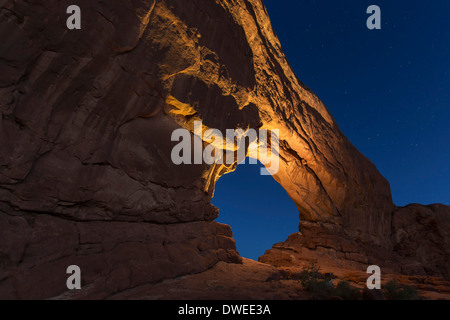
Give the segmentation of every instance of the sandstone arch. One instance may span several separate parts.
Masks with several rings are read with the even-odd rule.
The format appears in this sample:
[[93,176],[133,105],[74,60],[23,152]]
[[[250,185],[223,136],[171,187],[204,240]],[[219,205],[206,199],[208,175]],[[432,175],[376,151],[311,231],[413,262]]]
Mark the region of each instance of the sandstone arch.
[[[261,0],[206,0],[78,1],[83,13],[82,30],[67,32],[64,21],[65,3],[60,1],[6,1],[2,4],[1,37],[4,41],[0,62],[0,105],[2,116],[0,123],[0,227],[0,298],[46,298],[64,293],[66,265],[77,264],[82,268],[85,296],[101,298],[133,286],[205,270],[219,261],[240,262],[229,227],[214,222],[218,212],[210,203],[212,187],[219,176],[232,167],[195,165],[188,168],[172,165],[170,135],[175,128],[188,127],[196,118],[213,128],[278,128],[281,134],[281,170],[275,178],[295,201],[302,216],[302,230],[312,235],[298,241],[315,247],[319,243],[340,248],[343,241],[362,244],[356,251],[374,244],[391,252],[396,242],[392,220],[394,209],[388,183],[370,162],[344,136],[322,102],[291,71]],[[437,251],[442,263],[448,262],[448,245]],[[449,236],[439,231],[440,240]]]

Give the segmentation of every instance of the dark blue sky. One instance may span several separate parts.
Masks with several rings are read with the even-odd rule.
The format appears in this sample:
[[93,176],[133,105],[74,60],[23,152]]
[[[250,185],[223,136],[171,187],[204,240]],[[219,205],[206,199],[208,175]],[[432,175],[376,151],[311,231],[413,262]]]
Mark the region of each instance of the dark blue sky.
[[[281,42],[284,51],[296,75],[320,97],[333,115],[342,131],[358,149],[370,159],[391,184],[394,203],[399,206],[415,202],[424,204],[439,203],[450,204],[450,1],[442,0],[417,1],[381,0],[342,0],[338,1],[320,0],[264,0],[274,28]],[[218,181],[213,202],[220,210],[219,221],[232,225],[240,254],[255,259],[276,242],[283,241],[291,233],[297,231],[298,212],[282,188],[270,177],[260,177],[258,166],[241,165],[236,172],[225,176]],[[379,5],[382,13],[382,30],[368,30],[366,26],[366,9],[371,4]]]

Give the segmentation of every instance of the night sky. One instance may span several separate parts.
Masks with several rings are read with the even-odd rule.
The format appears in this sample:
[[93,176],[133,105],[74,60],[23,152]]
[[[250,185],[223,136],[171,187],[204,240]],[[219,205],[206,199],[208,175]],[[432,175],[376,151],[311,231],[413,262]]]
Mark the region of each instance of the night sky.
[[[450,1],[442,0],[416,1],[352,0],[331,1],[327,0],[264,0],[274,28],[281,42],[284,51],[296,75],[321,98],[336,120],[341,130],[360,151],[372,161],[391,184],[394,203],[399,206],[415,203],[429,204],[436,203],[450,204]],[[213,202],[220,210],[218,221],[231,225],[237,243],[238,251],[245,257],[256,259],[275,243],[285,240],[289,234],[298,231],[298,211],[284,190],[269,176],[260,176],[258,165],[240,165],[235,172],[224,176],[218,181]],[[368,30],[366,26],[366,8],[373,3],[381,8],[382,30]]]

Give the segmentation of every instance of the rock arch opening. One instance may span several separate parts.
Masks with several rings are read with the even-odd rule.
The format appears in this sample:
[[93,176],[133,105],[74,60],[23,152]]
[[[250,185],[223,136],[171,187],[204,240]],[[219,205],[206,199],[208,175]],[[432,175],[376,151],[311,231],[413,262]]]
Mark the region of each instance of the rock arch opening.
[[234,172],[224,175],[216,182],[212,204],[219,208],[219,216],[216,221],[230,225],[232,229],[238,252],[243,257],[256,260],[276,243],[284,241],[290,234],[298,232],[299,216],[298,210],[295,204],[280,184],[271,176],[260,176],[260,168],[264,167],[258,160],[258,164],[248,164],[248,158],[246,163],[239,164]]

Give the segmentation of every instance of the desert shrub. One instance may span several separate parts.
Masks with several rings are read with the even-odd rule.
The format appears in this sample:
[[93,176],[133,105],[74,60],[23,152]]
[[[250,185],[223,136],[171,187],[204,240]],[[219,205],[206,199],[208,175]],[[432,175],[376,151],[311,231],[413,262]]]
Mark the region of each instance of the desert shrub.
[[334,287],[332,281],[336,277],[331,273],[322,274],[320,271],[320,267],[316,267],[315,265],[311,265],[310,267],[306,268],[301,272],[300,277],[300,282],[305,289],[307,291],[312,293],[312,298],[321,300],[325,299],[329,299],[331,297],[338,297],[345,300],[355,300],[359,298],[360,294],[359,290],[354,288],[347,282],[343,281],[339,283],[337,287]]
[[326,299],[332,295],[332,285],[330,285],[332,278],[331,274],[326,278],[315,265],[311,265],[310,267],[306,268],[301,272],[300,277],[300,282],[305,289],[313,294],[313,299]]
[[360,290],[355,288],[351,286],[349,282],[345,281],[341,281],[336,287],[334,290],[335,291],[335,295],[345,300],[357,300],[361,298],[361,294]]
[[417,290],[413,287],[399,284],[396,280],[390,280],[384,287],[385,297],[389,300],[415,300],[420,299],[420,297]]

